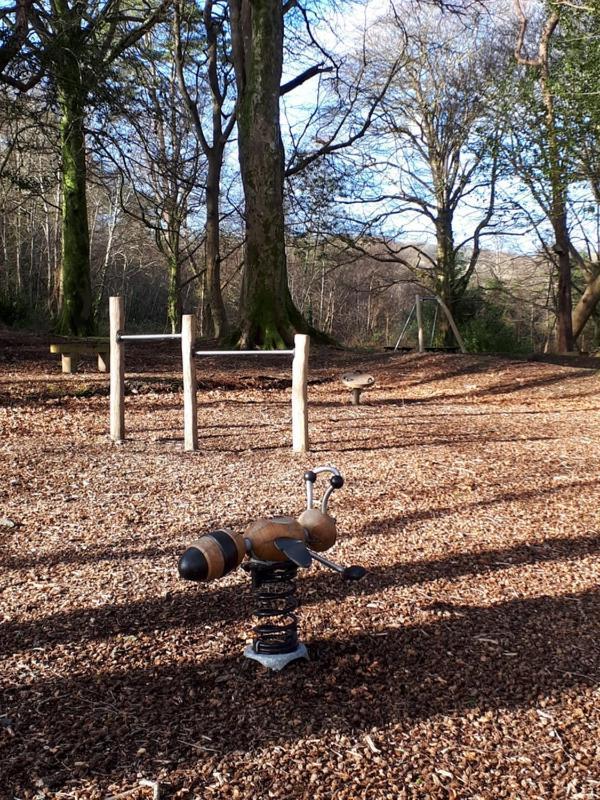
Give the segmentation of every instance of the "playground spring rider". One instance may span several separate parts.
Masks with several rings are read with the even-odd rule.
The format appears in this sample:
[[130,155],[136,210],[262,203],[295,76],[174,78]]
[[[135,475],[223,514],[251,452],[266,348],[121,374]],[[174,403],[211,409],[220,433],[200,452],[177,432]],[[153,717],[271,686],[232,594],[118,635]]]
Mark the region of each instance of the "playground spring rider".
[[[189,546],[179,560],[179,573],[182,578],[194,581],[210,581],[224,576],[239,566],[247,556],[242,568],[251,574],[255,605],[254,616],[258,619],[252,644],[246,647],[244,655],[278,671],[292,661],[308,657],[306,646],[298,641],[298,624],[296,612],[299,602],[295,593],[295,583],[298,567],[308,568],[314,560],[337,572],[346,580],[358,580],[366,574],[366,570],[359,566],[343,567],[320,555],[335,544],[337,536],[335,519],[328,514],[328,503],[332,493],[343,486],[344,480],[337,468],[322,466],[306,472],[304,476],[307,498],[307,507],[297,519],[290,517],[261,518],[250,524],[243,535],[225,529],[215,530],[203,535]],[[332,473],[319,510],[314,507],[314,485],[319,473]]]

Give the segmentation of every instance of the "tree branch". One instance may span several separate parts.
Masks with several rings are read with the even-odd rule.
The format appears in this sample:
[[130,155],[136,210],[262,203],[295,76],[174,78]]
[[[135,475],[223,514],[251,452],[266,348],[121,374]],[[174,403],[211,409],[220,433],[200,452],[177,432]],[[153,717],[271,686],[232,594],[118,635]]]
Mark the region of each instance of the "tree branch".
[[293,79],[287,82],[280,87],[280,96],[285,95],[317,75],[325,73],[329,73],[333,71],[333,67],[325,67],[322,61],[321,63],[310,67]]
[[0,75],[2,80],[6,79],[1,75],[8,65],[19,52],[27,38],[29,30],[29,24],[32,11],[33,0],[17,0],[15,8],[15,22],[12,34],[5,40],[0,48]]

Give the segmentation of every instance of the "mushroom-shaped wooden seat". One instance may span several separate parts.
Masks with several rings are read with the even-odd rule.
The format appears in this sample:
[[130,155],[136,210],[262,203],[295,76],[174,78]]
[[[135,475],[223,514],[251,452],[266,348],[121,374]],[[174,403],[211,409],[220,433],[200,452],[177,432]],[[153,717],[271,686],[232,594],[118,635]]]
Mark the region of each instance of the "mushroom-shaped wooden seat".
[[374,385],[376,379],[371,375],[357,372],[355,373],[347,373],[343,375],[341,379],[343,384],[348,388],[352,390],[352,405],[360,405],[360,394],[366,389]]

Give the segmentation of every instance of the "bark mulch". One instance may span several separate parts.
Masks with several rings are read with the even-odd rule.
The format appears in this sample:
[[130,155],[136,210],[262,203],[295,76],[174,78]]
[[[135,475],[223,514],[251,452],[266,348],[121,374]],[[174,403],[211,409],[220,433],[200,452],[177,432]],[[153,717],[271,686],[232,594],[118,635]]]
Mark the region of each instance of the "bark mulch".
[[[172,798],[392,800],[399,798],[566,798],[574,800],[600,799],[600,381],[598,373],[573,361],[566,365],[458,355],[366,354],[319,350],[311,361],[311,455],[293,454],[290,444],[289,366],[278,360],[202,361],[198,369],[200,453],[182,452],[182,397],[177,348],[130,349],[126,415],[129,441],[119,447],[108,442],[107,376],[95,373],[90,360],[77,375],[63,376],[45,341],[3,334],[0,344],[0,798]],[[241,657],[252,626],[249,581],[241,569],[214,584],[196,586],[178,580],[176,562],[189,539],[219,524],[241,530],[259,515],[299,513],[303,507],[302,472],[310,466],[331,463],[341,469],[347,483],[331,500],[340,534],[331,558],[368,567],[366,579],[351,585],[316,565],[299,577],[301,633],[312,659],[275,674]],[[365,368],[378,382],[354,408],[339,380],[342,371]]]

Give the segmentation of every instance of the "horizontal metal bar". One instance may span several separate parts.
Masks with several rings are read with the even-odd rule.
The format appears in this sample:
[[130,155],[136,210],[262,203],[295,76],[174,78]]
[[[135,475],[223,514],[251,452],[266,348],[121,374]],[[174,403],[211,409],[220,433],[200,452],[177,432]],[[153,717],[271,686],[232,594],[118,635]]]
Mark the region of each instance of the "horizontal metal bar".
[[133,335],[117,334],[117,341],[158,341],[176,339],[181,339],[181,334],[163,334]]
[[254,356],[269,355],[293,355],[296,350],[203,350],[199,351],[195,351],[193,355],[200,356],[243,356],[250,355]]

